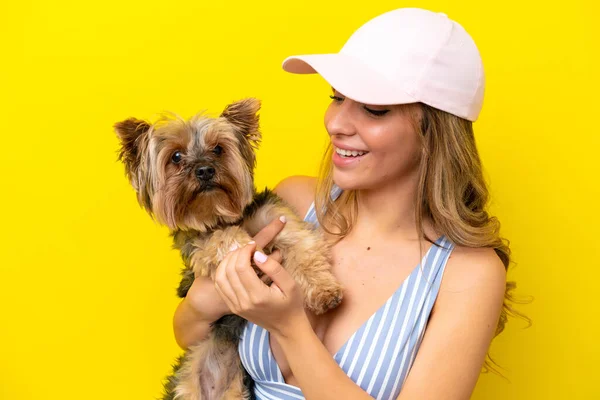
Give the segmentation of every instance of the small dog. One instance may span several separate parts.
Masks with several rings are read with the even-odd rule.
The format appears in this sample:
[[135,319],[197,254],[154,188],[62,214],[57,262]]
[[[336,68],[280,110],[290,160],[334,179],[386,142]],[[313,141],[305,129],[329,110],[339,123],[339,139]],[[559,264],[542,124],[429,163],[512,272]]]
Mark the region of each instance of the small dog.
[[[285,214],[287,222],[283,230],[264,251],[268,254],[275,248],[280,250],[284,266],[299,284],[304,294],[306,307],[318,315],[337,306],[342,298],[342,288],[331,273],[330,248],[320,231],[298,218],[285,202],[268,189],[257,193],[254,184],[255,152],[261,140],[258,112],[261,103],[256,99],[249,98],[232,103],[216,118],[198,114],[188,120],[172,115],[165,115],[155,124],[133,118],[116,123],[114,129],[120,141],[119,161],[124,162],[126,174],[136,193],[138,202],[156,220],[170,229],[174,248],[180,250],[185,265],[177,292],[179,297],[185,297],[195,277],[213,277],[216,269],[233,244],[244,246],[260,230],[275,218]],[[242,366],[238,353],[238,343],[246,321],[237,315],[226,315],[214,323],[208,338],[187,350],[173,366],[173,372],[164,385],[163,400],[184,400],[248,399],[252,397],[252,381]]]

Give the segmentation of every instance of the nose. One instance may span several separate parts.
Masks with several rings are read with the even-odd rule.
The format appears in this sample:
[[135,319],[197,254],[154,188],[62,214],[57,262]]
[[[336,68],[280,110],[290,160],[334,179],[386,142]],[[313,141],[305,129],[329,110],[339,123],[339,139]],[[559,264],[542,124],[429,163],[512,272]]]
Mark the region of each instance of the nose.
[[195,169],[195,174],[198,180],[203,181],[207,181],[211,180],[214,176],[215,174],[215,170],[213,167],[209,166],[200,166]]
[[352,135],[356,133],[356,128],[354,123],[353,112],[354,108],[351,100],[347,98],[339,105],[334,102],[330,104],[325,115],[325,125],[329,135]]

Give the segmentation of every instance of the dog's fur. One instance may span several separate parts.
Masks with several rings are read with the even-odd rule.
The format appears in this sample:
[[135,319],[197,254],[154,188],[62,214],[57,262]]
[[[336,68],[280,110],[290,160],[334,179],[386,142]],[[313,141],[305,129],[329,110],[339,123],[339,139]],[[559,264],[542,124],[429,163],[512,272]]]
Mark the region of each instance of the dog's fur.
[[[285,214],[287,222],[283,230],[264,251],[269,254],[274,248],[281,250],[282,264],[292,275],[303,291],[306,307],[319,315],[337,306],[342,299],[342,288],[330,272],[330,248],[319,230],[298,218],[285,202],[268,189],[258,193],[254,185],[255,152],[261,140],[258,112],[261,102],[251,98],[232,103],[215,119],[200,113],[188,120],[175,116],[165,116],[154,124],[133,118],[116,123],[114,128],[121,145],[118,159],[124,163],[126,174],[136,193],[138,201],[152,217],[169,228],[174,242],[173,247],[180,250],[185,266],[177,292],[180,297],[185,297],[195,277],[214,277],[215,270],[233,244],[244,245],[260,230],[275,218]],[[235,315],[226,315],[214,323],[208,338],[188,349],[177,361],[164,386],[164,400],[184,400],[248,399],[252,397],[252,381],[242,366],[238,354],[238,342],[247,321]]]

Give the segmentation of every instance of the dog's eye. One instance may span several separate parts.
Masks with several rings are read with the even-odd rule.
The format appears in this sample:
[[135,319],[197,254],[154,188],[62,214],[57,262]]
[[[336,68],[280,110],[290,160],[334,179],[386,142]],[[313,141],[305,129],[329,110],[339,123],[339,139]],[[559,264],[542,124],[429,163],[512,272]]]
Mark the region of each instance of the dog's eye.
[[176,151],[175,154],[174,152],[171,159],[173,163],[177,164],[181,161],[182,157],[182,156],[180,151]]
[[218,145],[213,149],[213,153],[219,156],[220,155],[222,154],[223,150],[221,146],[219,145]]

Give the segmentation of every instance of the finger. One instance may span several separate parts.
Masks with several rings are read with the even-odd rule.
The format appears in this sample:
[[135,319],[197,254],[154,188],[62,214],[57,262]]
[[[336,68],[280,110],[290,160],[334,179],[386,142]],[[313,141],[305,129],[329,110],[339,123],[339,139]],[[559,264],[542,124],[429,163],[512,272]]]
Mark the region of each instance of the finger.
[[215,282],[215,289],[218,293],[229,309],[232,313],[237,307],[237,300],[234,293],[228,284],[224,284]]
[[280,250],[278,249],[275,250],[268,256],[272,259],[276,261],[281,264],[283,258]]
[[256,251],[254,254],[254,259],[258,267],[272,279],[273,283],[277,285],[283,293],[287,293],[295,286],[295,282],[291,275],[276,261],[266,256],[263,252]]
[[[270,258],[281,264],[283,259],[282,253],[279,249],[275,249],[268,257]],[[271,286],[272,282],[271,278],[266,274],[259,270],[260,278],[260,279],[265,285],[270,286]],[[277,285],[272,285],[275,286]]]
[[225,268],[232,256],[232,252],[228,252],[225,256],[221,261],[217,267],[215,271],[213,280],[216,282],[225,278],[225,274],[226,268]]
[[256,243],[258,248],[265,248],[281,231],[284,227],[286,222],[286,218],[282,215],[281,217],[273,219],[273,220],[255,235],[253,239]]
[[233,255],[233,250],[235,250],[232,245],[232,247],[225,255],[217,267],[214,274],[213,279],[215,282],[219,276],[223,277],[225,270],[224,268],[227,264]]
[[249,296],[245,287],[242,283],[239,276],[240,272],[247,269],[251,270],[254,275],[255,273],[250,263],[250,255],[244,253],[243,248],[235,253],[237,253],[235,260],[227,265],[225,273],[230,286],[232,289],[237,299],[238,304],[241,306],[249,303]]
[[227,271],[231,265],[235,265],[237,259],[238,253],[237,251],[232,251],[227,255],[219,265],[216,272],[215,277],[215,287],[225,296],[224,301],[228,301],[227,300],[235,305],[240,305],[234,289],[232,288],[231,283],[227,275]]
[[251,265],[250,260],[257,247],[256,242],[251,242],[240,250],[240,259],[238,262],[236,270],[241,283],[245,288],[250,297],[250,299],[255,300],[265,288],[265,284],[260,280]]
[[221,290],[217,284],[215,284],[215,288],[217,292],[224,302],[228,308],[229,313],[234,313],[235,307],[235,306],[231,301],[227,295]]
[[271,278],[266,274],[262,274],[262,277],[261,275],[260,279],[265,285],[270,285],[272,282]]

